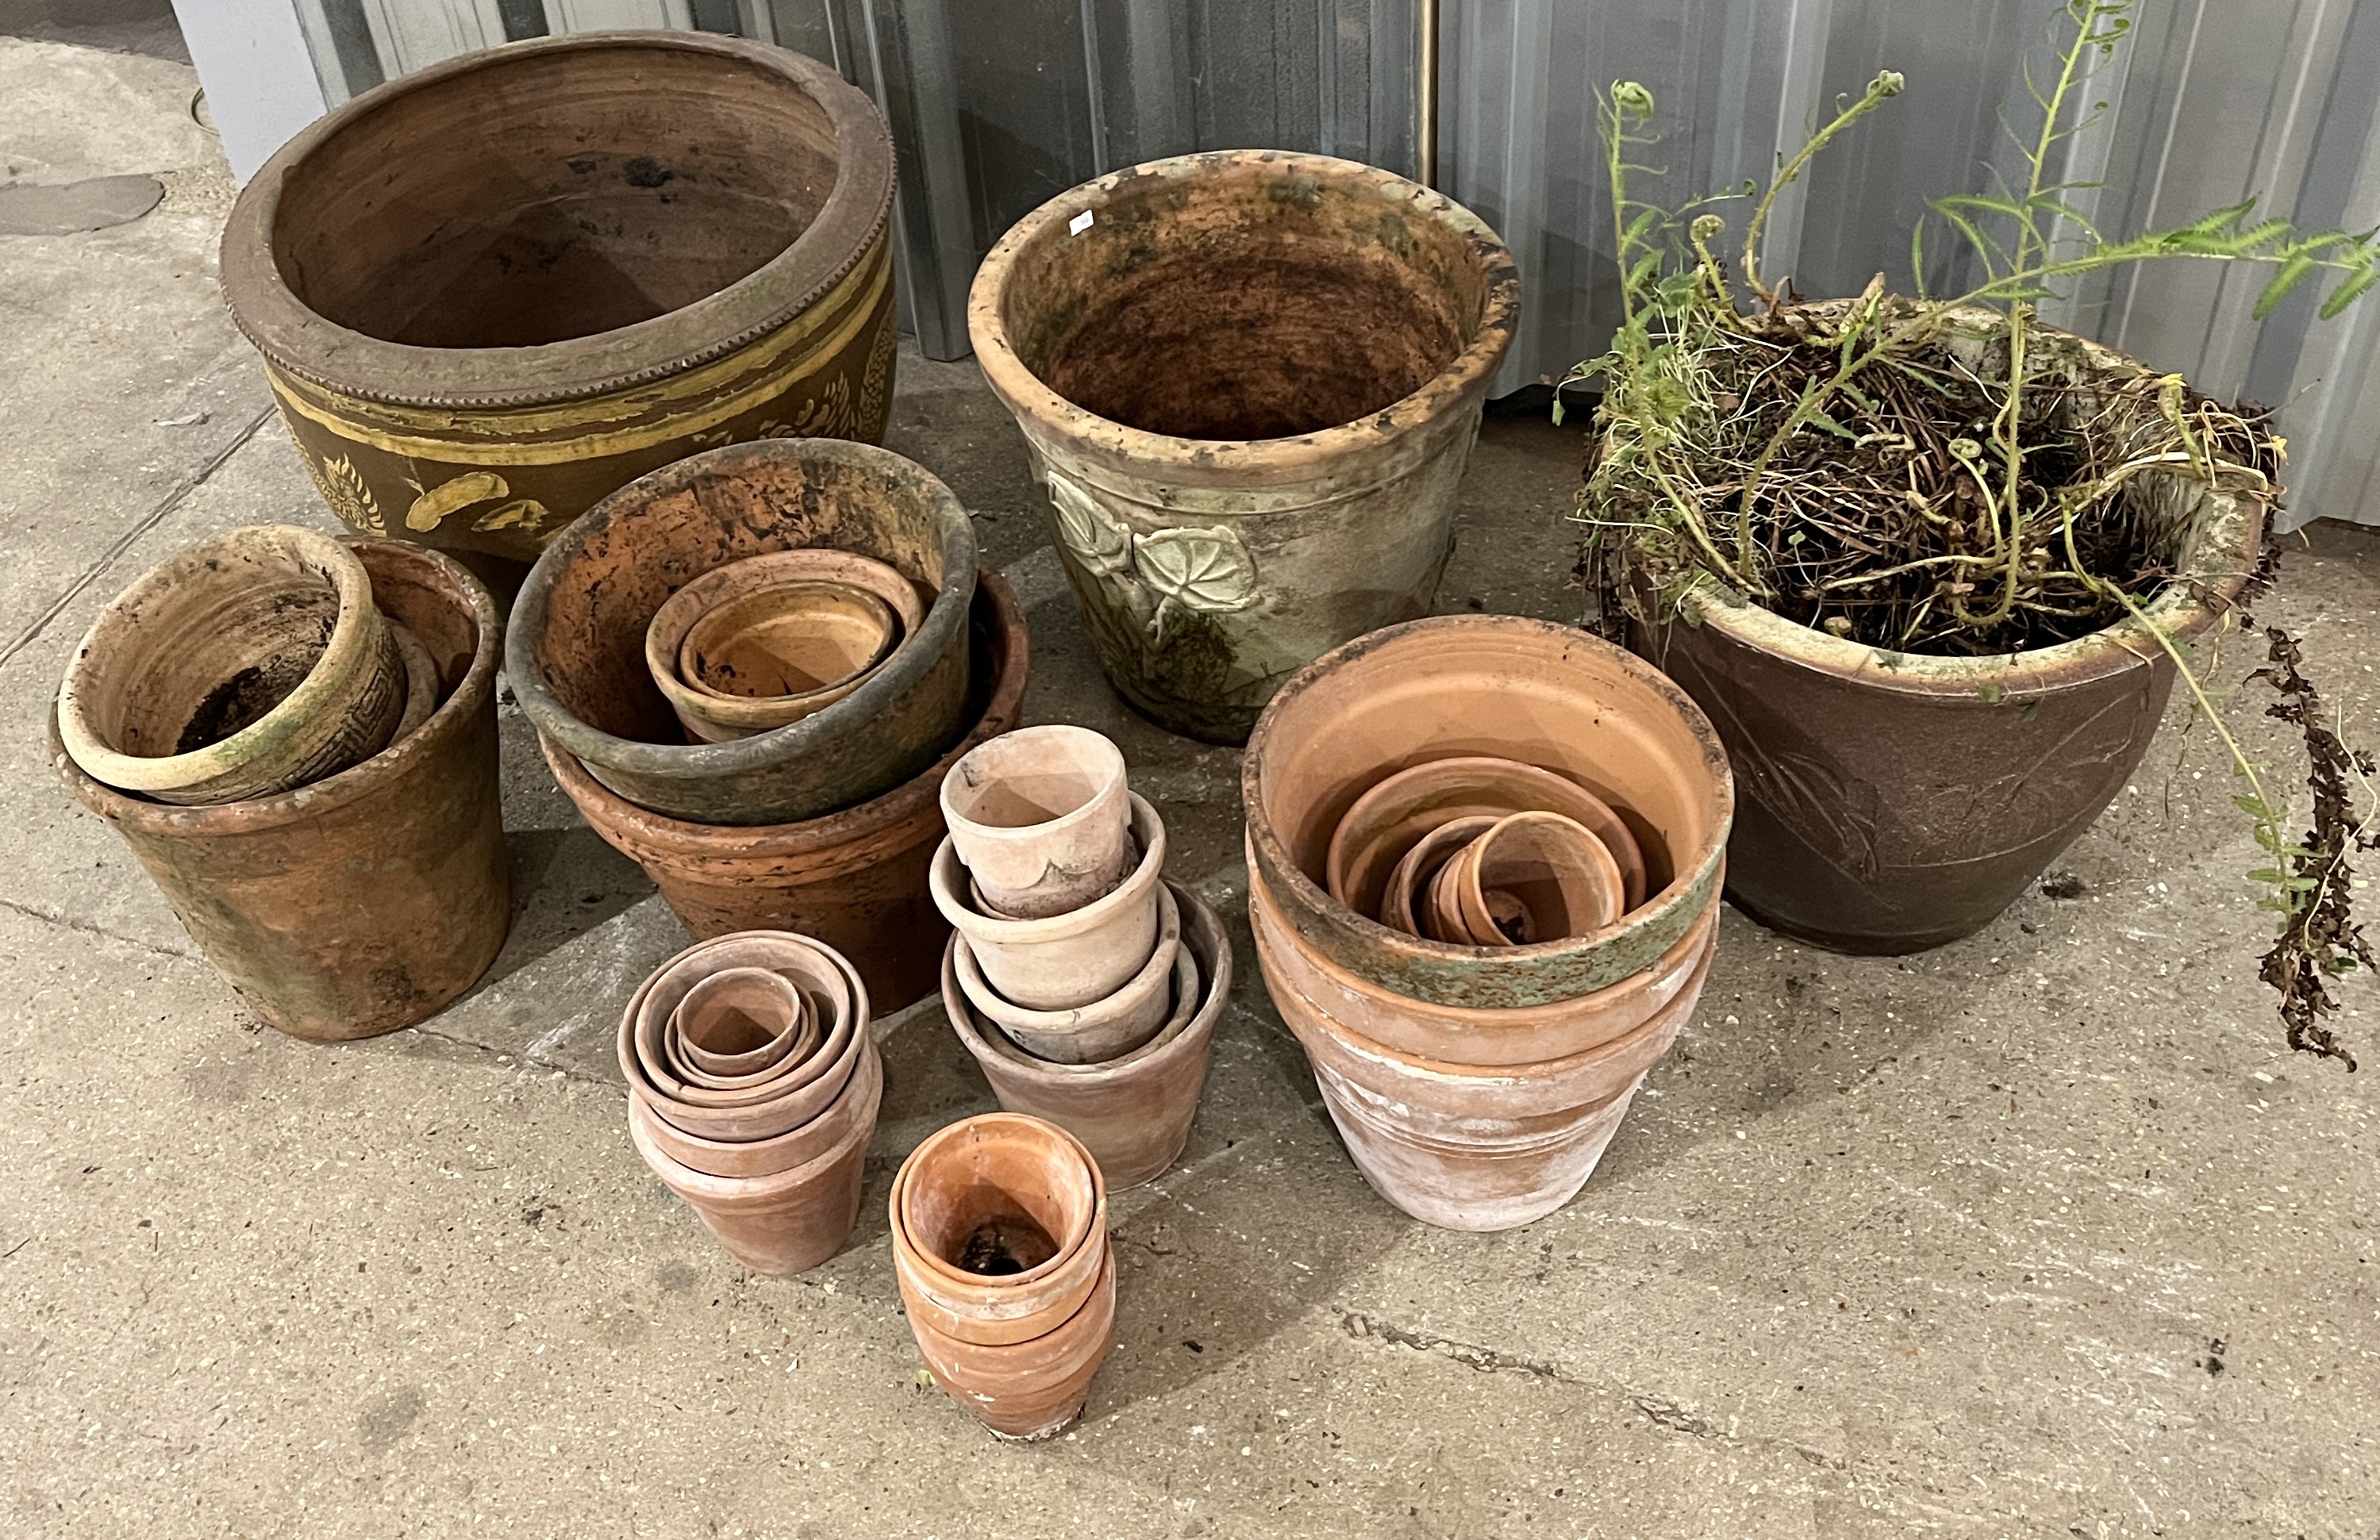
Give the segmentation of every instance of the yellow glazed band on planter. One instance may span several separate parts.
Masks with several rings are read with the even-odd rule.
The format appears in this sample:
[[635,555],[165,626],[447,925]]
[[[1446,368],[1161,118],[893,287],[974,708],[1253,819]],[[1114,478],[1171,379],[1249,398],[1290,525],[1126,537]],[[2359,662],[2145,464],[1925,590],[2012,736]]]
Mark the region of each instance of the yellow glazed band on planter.
[[[236,321],[266,359],[268,380],[310,474],[333,511],[354,529],[523,563],[609,492],[671,462],[722,444],[784,436],[880,441],[889,413],[898,331],[889,220],[894,182],[891,137],[872,102],[825,65],[787,51],[706,33],[635,32],[555,37],[467,55],[373,89],[328,115],[277,152],[243,192],[224,236],[224,284]],[[498,172],[455,151],[466,141],[506,146]]]

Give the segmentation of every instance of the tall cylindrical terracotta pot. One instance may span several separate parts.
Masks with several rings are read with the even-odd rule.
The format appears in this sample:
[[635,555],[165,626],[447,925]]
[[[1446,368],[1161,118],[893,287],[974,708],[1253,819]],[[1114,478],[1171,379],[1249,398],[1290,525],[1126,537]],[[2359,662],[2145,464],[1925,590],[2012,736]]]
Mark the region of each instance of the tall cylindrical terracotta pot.
[[469,988],[500,951],[511,919],[506,859],[501,826],[494,693],[500,624],[492,598],[467,571],[440,553],[391,541],[350,541],[370,576],[374,601],[428,649],[449,692],[427,722],[364,762],[290,793],[208,806],[174,807],[124,795],[90,779],[67,756],[52,718],[52,760],[79,801],[114,825],[211,962],[269,1025],[298,1037],[335,1041],[380,1035],[423,1021]]
[[[2084,831],[2134,774],[2161,721],[2175,675],[2169,657],[2135,619],[2058,646],[1992,657],[1954,657],[1885,650],[1791,622],[1706,576],[1674,596],[1632,595],[1629,645],[1676,680],[1716,721],[1738,776],[1742,798],[1729,851],[1727,894],[1739,909],[1775,930],[1833,951],[1872,954],[1911,953],[1963,937],[1987,925]],[[2185,646],[2228,619],[2253,567],[2266,509],[2181,479],[2144,477],[2129,496],[2161,528],[2162,553],[2177,574],[2144,611],[2158,628]],[[2077,338],[2086,369],[2111,379],[2141,375],[2143,365]]]
[[365,91],[299,133],[243,189],[224,236],[223,285],[236,321],[265,358],[267,376],[308,468],[334,512],[359,532],[431,543],[520,569],[552,535],[614,489],[702,447],[778,435],[880,439],[891,397],[897,326],[888,217],[894,186],[892,139],[874,103],[826,65],[773,46],[698,32],[643,31],[558,37],[457,56]]
[[1017,419],[1052,509],[1061,551],[1108,677],[1127,701],[1171,730],[1222,744],[1244,740],[1270,693],[1294,670],[1354,636],[1427,612],[1450,551],[1455,491],[1477,429],[1480,406],[1518,322],[1519,276],[1509,252],[1485,223],[1441,195],[1387,172],[1327,156],[1233,150],[1148,163],[1073,188],[1018,222],[985,259],[969,297],[969,335],[990,384]]
[[965,752],[1017,724],[1029,674],[1029,633],[1012,588],[989,569],[978,574],[970,632],[970,729],[938,760],[893,790],[849,809],[802,822],[757,826],[707,825],[674,819],[637,806],[595,781],[569,753],[548,739],[544,751],[557,781],[598,834],[646,869],[674,913],[699,940],[744,930],[792,930],[820,940],[854,962],[880,1012],[896,1011],[934,990],[949,927],[929,897],[928,869],[945,831],[939,799],[941,779]]

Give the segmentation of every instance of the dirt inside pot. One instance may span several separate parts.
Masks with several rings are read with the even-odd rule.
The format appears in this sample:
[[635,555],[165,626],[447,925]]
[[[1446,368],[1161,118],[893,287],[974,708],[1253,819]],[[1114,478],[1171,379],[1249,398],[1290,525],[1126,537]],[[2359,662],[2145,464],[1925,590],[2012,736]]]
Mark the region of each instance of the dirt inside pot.
[[1289,437],[1350,423],[1411,394],[1451,364],[1465,343],[1444,290],[1427,288],[1410,270],[1370,254],[1308,242],[1277,241],[1192,254],[1156,263],[1087,299],[1077,322],[1038,370],[1053,391],[1098,415],[1144,430],[1191,439],[1237,441]]
[[1016,1215],[995,1218],[978,1224],[967,1236],[958,1256],[951,1260],[965,1271],[987,1277],[1010,1276],[1028,1271],[1055,1256],[1058,1243],[1038,1225],[1026,1217]]
[[607,332],[678,309],[736,283],[789,248],[816,217],[835,179],[835,135],[823,109],[787,81],[665,49],[623,49],[579,53],[529,53],[407,92],[356,123],[290,173],[273,229],[282,276],[301,301],[334,322],[389,342],[441,348],[535,346]]
[[172,751],[176,754],[192,753],[230,737],[262,719],[297,689],[319,661],[322,648],[316,647],[274,657],[262,665],[245,666],[210,690],[182,730]]

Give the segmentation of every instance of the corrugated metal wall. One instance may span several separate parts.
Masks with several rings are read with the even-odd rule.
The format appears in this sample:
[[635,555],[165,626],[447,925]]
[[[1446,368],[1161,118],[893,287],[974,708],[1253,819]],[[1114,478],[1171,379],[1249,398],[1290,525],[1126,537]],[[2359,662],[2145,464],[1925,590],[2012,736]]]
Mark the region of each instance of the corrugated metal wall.
[[[900,249],[912,329],[931,356],[965,353],[964,300],[976,263],[1011,221],[1050,195],[1109,169],[1195,148],[1275,147],[1321,151],[1412,171],[1414,0],[301,0],[326,91],[335,97],[447,54],[511,37],[625,25],[694,26],[770,38],[830,60],[884,105],[903,153]],[[2046,61],[2056,6],[2042,0],[1445,0],[1441,181],[1503,233],[1520,259],[1527,289],[1524,321],[1502,388],[1553,376],[1601,348],[1616,303],[1593,103],[1612,79],[1643,79],[1659,98],[1662,144],[1645,193],[1669,200],[1763,175],[1840,93],[1856,93],[1881,67],[1902,71],[1908,91],[1835,149],[1777,213],[1766,261],[1812,296],[1856,291],[1877,270],[1906,285],[1909,227],[1930,194],[1972,188],[2011,156],[2000,124],[2032,121],[2022,65]],[[2085,211],[2111,232],[2183,221],[2252,194],[2306,224],[2380,225],[2380,0],[2142,0],[2132,46],[2090,82],[2107,112],[2065,149],[2068,179],[2103,184]],[[2304,296],[2260,326],[2248,315],[2261,275],[2174,263],[2095,285],[2053,309],[2062,320],[2222,396],[2244,392],[2282,406],[2292,443],[2296,514],[2380,521],[2380,382],[2367,370],[2380,330],[2380,303],[2323,323]],[[1962,276],[1961,253],[1932,242],[1928,280],[1944,285]]]

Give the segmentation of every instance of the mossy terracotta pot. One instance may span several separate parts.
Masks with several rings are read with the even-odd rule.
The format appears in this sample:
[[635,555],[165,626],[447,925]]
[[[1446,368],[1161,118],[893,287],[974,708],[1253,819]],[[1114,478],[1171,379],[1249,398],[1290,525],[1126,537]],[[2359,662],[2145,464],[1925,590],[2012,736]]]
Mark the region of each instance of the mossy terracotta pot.
[[[964,734],[969,683],[968,612],[977,584],[977,546],[970,518],[945,485],[911,461],[867,445],[820,439],[735,445],[701,454],[625,487],[562,534],[537,562],[516,603],[507,639],[507,677],[541,739],[575,757],[595,779],[635,804],[672,818],[710,824],[767,825],[815,819],[878,797],[927,769]],[[730,742],[688,746],[645,660],[649,627],[671,595],[698,576],[750,557],[796,548],[837,549],[885,563],[932,597],[922,624],[850,695],[797,721]]]
[[[1771,929],[1833,951],[1875,954],[1915,952],[1975,932],[1999,915],[2093,822],[2132,777],[2161,721],[2175,676],[2170,658],[2134,618],[2061,645],[1990,657],[1942,657],[1879,649],[1793,623],[1708,578],[1668,599],[1643,590],[1631,596],[1630,646],[1673,677],[1715,721],[1739,775],[1742,803],[1730,847],[1729,899]],[[2228,624],[2254,565],[2266,509],[2180,477],[2143,476],[2131,485],[2129,512],[2176,575],[2144,608],[2148,621],[2184,648]],[[2078,376],[2111,380],[2142,376],[2144,366],[2082,339],[2068,337]]]
[[279,150],[244,188],[223,237],[222,281],[235,321],[259,350],[293,439],[331,509],[358,531],[436,544],[519,571],[556,532],[620,486],[706,446],[786,435],[880,439],[892,394],[896,321],[889,218],[894,182],[892,141],[874,103],[829,67],[777,47],[697,32],[638,31],[554,38],[461,55],[381,85],[335,108]]
[[109,821],[137,856],[210,961],[269,1025],[298,1037],[334,1041],[391,1032],[429,1017],[470,987],[501,950],[512,916],[500,808],[494,691],[501,624],[492,597],[465,569],[434,552],[382,541],[353,541],[380,610],[407,629],[435,662],[444,697],[424,723],[366,761],[291,792],[211,806],[174,807],[127,795],[91,779],[66,752],[52,718],[52,761],[79,802]]
[[1183,953],[1176,963],[1175,1016],[1150,1042],[1119,1058],[1095,1063],[1063,1064],[1038,1059],[1010,1043],[996,1024],[976,1012],[956,979],[956,936],[945,963],[942,995],[945,1011],[960,1041],[976,1059],[1002,1108],[1057,1123],[1083,1143],[1113,1189],[1135,1187],[1163,1173],[1179,1156],[1188,1137],[1206,1077],[1215,1028],[1232,987],[1232,957],[1229,939],[1212,908],[1188,887],[1168,881],[1183,916]]
[[[1475,615],[1427,619],[1381,630],[1325,656],[1285,685],[1266,709],[1242,763],[1250,860],[1300,942],[1349,972],[1407,998],[1436,1005],[1490,1010],[1535,1007],[1585,996],[1654,966],[1706,914],[1718,893],[1733,806],[1732,780],[1717,733],[1685,693],[1641,660],[1574,628],[1512,616]],[[1609,924],[1584,935],[1519,946],[1459,946],[1404,934],[1331,897],[1323,886],[1331,838],[1359,799],[1392,775],[1428,761],[1483,757],[1512,760],[1554,773],[1585,789],[1627,824],[1645,865],[1647,899]]]
[[557,782],[600,836],[643,867],[688,931],[706,939],[743,930],[790,930],[817,938],[855,964],[878,1011],[896,1011],[933,991],[949,928],[929,893],[928,868],[945,832],[938,799],[942,776],[968,749],[1017,724],[1029,675],[1029,636],[1013,591],[996,574],[985,571],[976,590],[970,633],[972,727],[937,761],[906,782],[866,803],[814,820],[759,827],[719,826],[664,817],[636,806],[598,782],[573,757],[548,740],[544,752]]
[[147,572],[101,612],[69,662],[57,699],[58,727],[67,750],[85,771],[117,789],[176,805],[211,805],[268,795],[322,779],[377,753],[390,742],[416,692],[395,635],[374,602],[370,578],[361,562],[339,540],[296,526],[237,528],[186,549]]
[[1305,662],[1358,634],[1427,612],[1452,543],[1453,502],[1487,392],[1517,325],[1520,283],[1511,255],[1486,224],[1441,195],[1388,172],[1325,156],[1246,149],[1134,165],[1066,192],[1019,221],[985,258],[969,297],[969,335],[990,383],[1016,418],[1052,509],[1060,550],[1108,677],[1127,701],[1172,731],[1223,744],[1244,740],[1271,691]]

